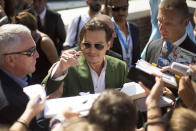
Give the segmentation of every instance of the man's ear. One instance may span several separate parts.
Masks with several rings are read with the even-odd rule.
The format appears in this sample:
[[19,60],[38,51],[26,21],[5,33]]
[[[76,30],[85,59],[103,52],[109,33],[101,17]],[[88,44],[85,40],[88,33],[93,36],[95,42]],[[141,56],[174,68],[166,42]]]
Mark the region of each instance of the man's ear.
[[106,47],[108,51],[110,49],[111,45],[111,41],[110,41],[108,42],[107,43],[107,47]]
[[185,26],[187,26],[188,25],[190,20],[189,19],[189,18],[185,19],[184,22]]
[[8,65],[12,67],[16,66],[15,65],[15,60],[16,62],[15,56],[11,55],[6,55],[4,58],[4,64]]

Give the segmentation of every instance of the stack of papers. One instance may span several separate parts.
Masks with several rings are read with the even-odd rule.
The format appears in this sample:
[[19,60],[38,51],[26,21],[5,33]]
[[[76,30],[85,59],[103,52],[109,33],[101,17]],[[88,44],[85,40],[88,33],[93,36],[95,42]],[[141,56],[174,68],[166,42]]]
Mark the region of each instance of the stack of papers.
[[157,74],[161,76],[162,76],[163,81],[166,83],[170,84],[174,86],[178,86],[177,85],[175,77],[171,76],[161,72],[160,69],[160,68],[154,66],[142,59],[138,60],[136,64],[136,68],[137,68],[149,74]]
[[44,88],[44,87],[39,84],[35,84],[35,85],[28,86],[23,88],[23,92],[26,93],[29,97],[31,99],[35,98],[38,94],[39,96],[40,94],[41,98],[45,98],[46,96],[46,92]]
[[95,100],[100,94],[91,94],[87,95],[81,96],[65,97],[63,98],[51,99],[47,100],[45,106],[44,110],[44,114],[45,118],[49,118],[54,116],[64,111],[68,108],[72,108],[72,112],[80,112],[81,116],[84,116],[88,114],[88,112],[92,105]]
[[125,93],[126,94],[132,98],[133,100],[138,99],[144,97],[148,96],[147,95],[145,91],[138,83],[134,82],[128,82],[130,83],[126,83],[124,84],[122,90],[121,88],[121,92]]
[[[92,105],[95,100],[100,94],[94,94],[84,93],[80,93],[84,96],[78,96],[68,97],[52,99],[46,100],[44,111],[44,115],[46,118],[50,118],[58,114],[63,112],[64,111],[68,108],[72,108],[72,112],[80,112],[81,117],[82,116],[86,116],[88,113],[88,112]],[[37,84],[35,85],[28,86],[23,88],[23,91],[28,95],[30,99],[35,98],[38,94],[42,97],[40,98],[44,98],[46,97],[46,93],[44,88],[41,85]]]

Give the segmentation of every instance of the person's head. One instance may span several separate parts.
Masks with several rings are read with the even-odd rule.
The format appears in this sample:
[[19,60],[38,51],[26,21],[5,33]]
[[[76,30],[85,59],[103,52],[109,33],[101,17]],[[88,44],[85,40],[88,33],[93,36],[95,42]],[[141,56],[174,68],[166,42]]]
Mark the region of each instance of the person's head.
[[69,120],[64,123],[60,126],[59,127],[55,127],[55,128],[51,130],[53,131],[60,131],[58,130],[63,131],[103,131],[100,127],[94,124],[90,124],[86,119],[82,118],[73,118]]
[[111,10],[112,10],[112,16],[113,16],[115,21],[121,23],[121,22],[125,22],[126,19],[128,15],[128,6],[129,8],[128,0],[108,0],[111,2],[109,2]]
[[105,22],[110,28],[113,32],[112,35],[110,42],[109,43],[111,48],[113,43],[114,38],[116,38],[115,28],[111,19],[112,18],[108,16],[103,14],[96,14],[98,15],[94,15],[96,16],[91,19],[98,20]]
[[101,21],[97,20],[90,20],[82,29],[80,33],[80,48],[82,51],[88,64],[93,65],[102,65],[106,51],[110,48],[108,43],[109,43],[110,40],[112,35],[112,31],[108,26],[108,25]]
[[86,0],[86,2],[90,9],[90,11],[95,12],[99,12],[101,9],[102,0]]
[[186,26],[188,25],[189,21],[189,14],[187,5],[185,1],[183,0],[164,0],[160,3],[159,7],[158,18],[157,17],[158,21],[159,30],[161,34],[161,38],[164,40],[171,42],[174,42],[181,38],[184,34],[186,30]]
[[36,35],[35,34],[35,32],[37,28],[37,21],[35,16],[28,12],[21,12],[15,16],[13,20],[13,23],[16,24],[21,24],[27,26],[31,31],[32,36]]
[[43,13],[41,12],[45,9],[43,8],[47,8],[46,7],[47,0],[33,0],[33,7],[37,14]]
[[175,109],[172,115],[170,122],[170,127],[169,131],[196,131],[196,112],[193,111],[189,109],[183,108],[177,108],[179,109]]
[[90,123],[96,124],[100,126],[105,130],[103,131],[134,131],[136,124],[136,109],[134,105],[132,99],[131,101],[130,97],[123,93],[117,90],[113,90],[109,89],[111,90],[106,90],[96,99],[91,108],[89,112],[88,119]]
[[39,56],[39,55],[36,50],[36,46],[31,34],[30,30],[26,27],[22,25],[16,24],[7,24],[0,27],[0,66],[9,72],[19,77],[23,78],[29,73],[31,73],[35,71],[35,68],[36,60]]

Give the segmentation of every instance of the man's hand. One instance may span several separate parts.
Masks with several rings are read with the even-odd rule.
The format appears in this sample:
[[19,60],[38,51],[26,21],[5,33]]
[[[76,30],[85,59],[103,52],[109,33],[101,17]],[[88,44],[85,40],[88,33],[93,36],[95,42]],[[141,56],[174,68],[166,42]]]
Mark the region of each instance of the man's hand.
[[[160,97],[163,92],[163,84],[164,86],[162,79],[162,78],[157,76],[156,78],[156,82],[152,88],[149,95],[148,96],[146,100],[146,105],[148,106],[154,104],[154,105],[158,104],[158,103],[160,99]],[[142,88],[143,86],[144,90],[146,87],[141,83],[139,83]],[[148,94],[148,91],[147,92]]]
[[60,60],[61,61],[57,62],[57,69],[55,73],[54,74],[53,79],[54,79],[64,74],[69,67],[73,66],[73,67],[79,64],[78,60],[76,59],[79,58],[82,53],[83,52],[79,51],[78,52],[74,50],[67,50],[69,51],[65,51],[60,58]]
[[189,76],[184,76],[182,77],[181,77],[179,85],[178,94],[182,99],[185,105],[188,106],[188,107],[193,109],[196,110],[196,103],[195,106],[193,107],[192,108],[194,100],[196,96],[196,83],[192,81],[187,77]]
[[62,82],[59,87],[56,91],[48,95],[47,98],[48,99],[58,98],[62,96],[63,92],[64,84],[64,82]]

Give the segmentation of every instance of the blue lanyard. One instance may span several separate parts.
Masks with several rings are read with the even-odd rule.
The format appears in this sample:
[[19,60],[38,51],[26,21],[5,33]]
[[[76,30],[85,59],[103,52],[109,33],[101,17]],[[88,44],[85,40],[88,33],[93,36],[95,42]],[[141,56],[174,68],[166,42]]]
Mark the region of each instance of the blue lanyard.
[[125,49],[127,56],[129,56],[129,47],[130,43],[130,39],[129,37],[128,44],[126,44],[126,43],[122,37],[122,36],[116,24],[114,22],[114,25],[117,35],[119,39],[122,43]]

